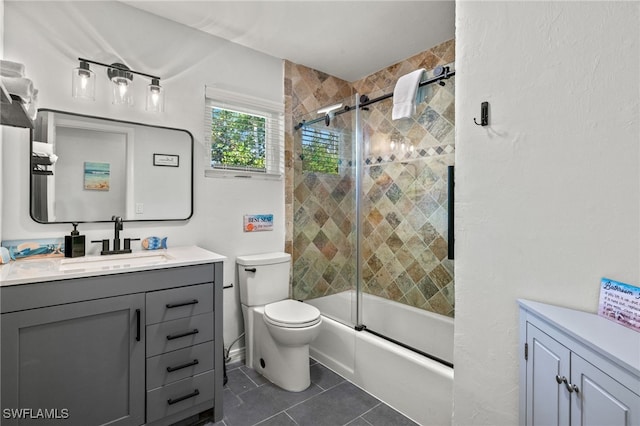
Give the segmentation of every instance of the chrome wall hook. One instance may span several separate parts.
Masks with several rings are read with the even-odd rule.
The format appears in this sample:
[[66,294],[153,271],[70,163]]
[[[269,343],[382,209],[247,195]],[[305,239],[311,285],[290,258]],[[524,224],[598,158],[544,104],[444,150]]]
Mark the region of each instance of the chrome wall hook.
[[487,126],[488,124],[488,101],[487,103],[486,101],[481,103],[481,116],[480,123],[477,122],[475,116],[473,120],[476,125],[483,126]]

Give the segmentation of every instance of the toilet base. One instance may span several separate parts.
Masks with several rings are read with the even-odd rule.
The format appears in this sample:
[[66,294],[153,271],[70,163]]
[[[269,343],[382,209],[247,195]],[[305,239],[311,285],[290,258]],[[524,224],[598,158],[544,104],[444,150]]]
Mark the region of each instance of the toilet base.
[[310,382],[309,345],[305,345],[300,347],[278,347],[274,345],[274,347],[266,348],[263,352],[262,357],[265,367],[262,367],[262,363],[258,359],[256,370],[271,382],[285,390],[292,392],[299,392],[309,388]]
[[[310,385],[309,343],[297,346],[286,346],[277,344],[264,322],[264,309],[260,307],[248,308],[243,305],[243,311],[245,322],[246,360],[245,364],[258,372],[271,382],[285,390],[293,392],[299,392],[307,389]],[[320,324],[317,324],[319,330]]]

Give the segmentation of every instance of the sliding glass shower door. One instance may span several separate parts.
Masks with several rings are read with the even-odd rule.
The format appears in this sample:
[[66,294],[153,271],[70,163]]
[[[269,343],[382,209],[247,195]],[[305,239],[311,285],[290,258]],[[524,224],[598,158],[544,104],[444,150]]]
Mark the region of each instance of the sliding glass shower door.
[[[362,113],[364,154],[363,192],[361,201],[363,219],[361,256],[363,261],[362,274],[363,291],[368,294],[439,314],[453,317],[454,311],[453,286],[453,261],[448,258],[448,166],[454,165],[454,141],[453,90],[455,78],[450,78],[444,86],[434,84],[425,87],[425,100],[417,105],[417,113],[410,118],[392,120],[393,98],[369,105]],[[367,315],[364,307],[365,323],[369,323],[375,318]],[[393,92],[393,87],[389,87],[381,92]]]
[[294,137],[293,250],[293,298],[308,301],[318,307],[323,314],[345,324],[352,325],[356,323],[355,310],[357,273],[356,194],[355,128],[356,111],[345,112],[344,106],[354,106],[353,96],[333,104],[334,109],[327,114],[314,112],[298,119],[305,125],[297,126]]
[[[369,103],[366,97],[346,98],[327,115],[314,113],[300,118],[294,138],[293,297],[316,305],[323,314],[345,324],[370,331],[429,355],[433,350],[423,346],[422,342],[438,335],[438,331],[423,330],[422,318],[432,316],[448,330],[443,333],[452,343],[454,307],[454,279],[453,260],[449,258],[449,194],[452,184],[450,174],[455,155],[454,110],[455,77],[449,77],[445,85],[433,84],[424,87],[424,100],[417,104],[416,114],[407,119],[392,120],[393,98]],[[371,100],[393,91],[393,86],[368,95]]]

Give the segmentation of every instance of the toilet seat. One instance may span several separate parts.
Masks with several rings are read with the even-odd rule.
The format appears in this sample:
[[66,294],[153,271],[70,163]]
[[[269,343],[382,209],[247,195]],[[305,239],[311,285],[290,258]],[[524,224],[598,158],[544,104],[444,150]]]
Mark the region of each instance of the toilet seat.
[[275,326],[286,328],[302,328],[312,326],[320,322],[320,311],[315,307],[311,305],[293,300],[283,300],[278,302],[267,304],[264,309],[264,317],[265,321]]

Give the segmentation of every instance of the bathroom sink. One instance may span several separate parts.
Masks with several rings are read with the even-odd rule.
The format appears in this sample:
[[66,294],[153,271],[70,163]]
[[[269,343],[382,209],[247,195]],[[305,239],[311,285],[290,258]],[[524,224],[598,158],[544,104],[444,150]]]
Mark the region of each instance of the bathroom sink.
[[165,263],[172,259],[172,257],[163,252],[136,252],[124,254],[97,256],[88,256],[77,258],[67,258],[60,260],[59,271],[72,271],[92,269],[101,269],[108,270],[133,267],[147,266],[151,266]]

